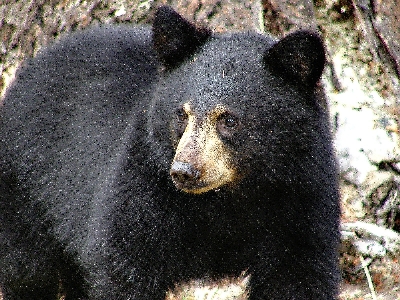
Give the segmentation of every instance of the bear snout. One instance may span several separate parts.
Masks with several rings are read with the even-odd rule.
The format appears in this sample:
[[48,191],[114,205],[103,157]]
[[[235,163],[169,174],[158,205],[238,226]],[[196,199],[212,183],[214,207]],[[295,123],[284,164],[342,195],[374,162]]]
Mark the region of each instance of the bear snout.
[[170,175],[176,187],[179,189],[189,188],[195,186],[197,181],[200,177],[201,172],[197,169],[191,164],[186,162],[174,161],[171,167],[170,171]]

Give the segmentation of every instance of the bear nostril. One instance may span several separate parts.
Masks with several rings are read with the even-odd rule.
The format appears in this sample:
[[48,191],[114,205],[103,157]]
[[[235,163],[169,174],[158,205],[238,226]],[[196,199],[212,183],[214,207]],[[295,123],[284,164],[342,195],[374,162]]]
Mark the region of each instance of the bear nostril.
[[172,165],[170,170],[170,174],[176,185],[183,185],[186,183],[194,181],[200,178],[200,171],[195,168],[192,164],[178,161],[175,161]]

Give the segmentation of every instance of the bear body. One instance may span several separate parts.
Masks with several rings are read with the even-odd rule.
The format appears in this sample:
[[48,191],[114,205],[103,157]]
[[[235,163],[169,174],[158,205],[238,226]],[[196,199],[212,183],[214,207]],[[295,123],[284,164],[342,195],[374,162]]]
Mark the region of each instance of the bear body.
[[107,26],[72,34],[42,52],[24,66],[6,96],[0,115],[0,279],[4,299],[56,299],[62,295],[67,299],[164,299],[167,289],[180,282],[205,277],[237,276],[244,271],[251,275],[249,299],[335,299],[339,277],[337,258],[339,211],[336,172],[327,113],[317,84],[326,60],[320,38],[315,33],[297,32],[279,41],[256,33],[212,34],[207,30],[196,28],[168,7],[161,7],[156,14],[152,30],[146,27]]

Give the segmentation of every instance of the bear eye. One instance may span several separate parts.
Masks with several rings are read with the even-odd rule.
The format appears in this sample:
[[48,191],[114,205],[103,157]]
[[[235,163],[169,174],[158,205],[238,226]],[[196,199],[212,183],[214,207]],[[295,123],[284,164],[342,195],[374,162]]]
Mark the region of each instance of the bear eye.
[[184,132],[187,125],[188,115],[183,108],[179,108],[181,109],[177,109],[175,113],[176,113],[175,129],[175,133],[178,138],[181,138]]
[[179,122],[183,122],[187,120],[188,116],[186,112],[185,112],[183,108],[181,108],[176,111],[177,118]]
[[239,126],[239,119],[235,115],[228,113],[223,113],[218,119],[217,126],[218,130],[222,135],[229,136],[234,132],[231,132]]
[[219,118],[219,123],[225,127],[229,129],[232,129],[239,125],[238,124],[239,122],[237,117],[230,113],[223,113]]
[[228,128],[232,128],[236,127],[238,122],[236,117],[235,117],[231,115],[228,115],[224,117],[224,125]]

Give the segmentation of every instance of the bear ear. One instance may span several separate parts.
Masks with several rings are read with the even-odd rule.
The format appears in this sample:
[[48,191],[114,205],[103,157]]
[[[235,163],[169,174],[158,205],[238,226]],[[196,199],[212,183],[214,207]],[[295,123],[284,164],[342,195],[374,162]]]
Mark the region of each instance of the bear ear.
[[306,31],[297,31],[285,37],[274,45],[265,53],[264,60],[267,67],[276,74],[284,78],[288,78],[309,87],[314,87],[321,75],[325,64],[325,52],[323,43],[320,37],[317,33]]
[[203,28],[198,28],[194,25],[182,17],[169,6],[161,6],[156,12],[152,28],[153,32],[153,44],[155,49],[165,66],[169,69],[175,68],[187,58],[194,54],[207,40],[211,34],[210,30]]

